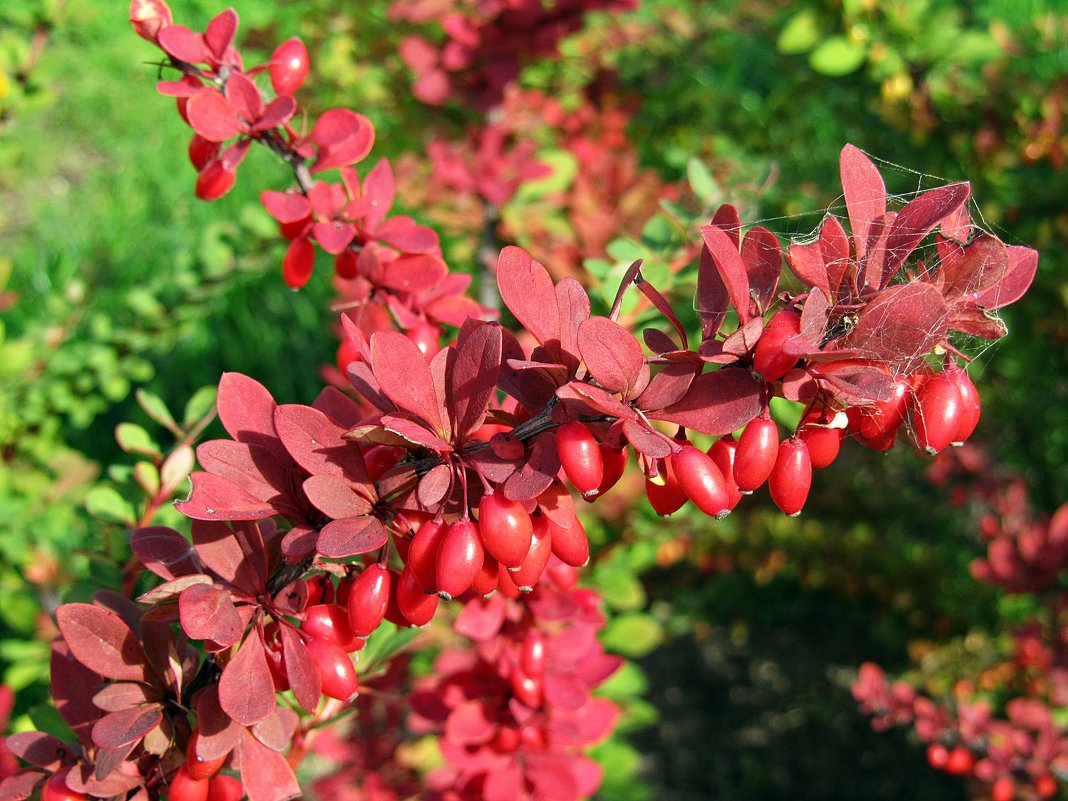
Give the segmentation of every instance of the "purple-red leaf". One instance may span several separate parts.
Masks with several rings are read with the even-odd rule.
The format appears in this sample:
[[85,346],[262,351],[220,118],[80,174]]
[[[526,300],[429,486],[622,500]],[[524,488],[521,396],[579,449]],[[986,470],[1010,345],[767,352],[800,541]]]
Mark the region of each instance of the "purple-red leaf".
[[162,722],[162,707],[158,704],[151,704],[143,707],[136,707],[107,714],[95,723],[92,732],[93,741],[98,746],[104,748],[120,748],[140,740]]
[[995,285],[981,292],[976,299],[977,304],[986,309],[997,309],[1008,305],[1021,298],[1030,286],[1037,271],[1038,259],[1038,252],[1029,248],[1018,246],[1007,247],[1008,264],[1004,277]]
[[581,324],[590,317],[590,302],[588,294],[577,280],[569,276],[562,279],[555,287],[556,300],[559,317],[559,346],[563,356],[570,357],[568,366],[574,369],[578,364],[579,359],[578,344],[578,330]]
[[242,521],[236,522],[233,529],[223,522],[195,520],[191,527],[192,539],[197,553],[202,563],[231,585],[252,595],[256,595],[266,586],[267,576],[266,550],[261,532],[256,524]]
[[382,391],[399,407],[425,420],[439,433],[445,433],[442,417],[441,401],[437,398],[429,368],[422,353],[412,341],[402,334],[392,331],[378,331],[371,337],[371,352],[374,372],[380,383]]
[[421,505],[426,508],[433,508],[443,500],[452,485],[452,478],[453,472],[451,466],[444,464],[440,464],[428,471],[419,481],[417,492],[417,497]]
[[92,747],[91,726],[103,714],[92,702],[92,698],[103,682],[102,677],[84,665],[76,658],[66,642],[59,636],[53,640],[50,664],[51,676],[51,693],[58,713],[82,744],[87,748]]
[[305,480],[302,486],[309,501],[318,509],[331,518],[336,519],[365,515],[371,511],[372,505],[367,499],[355,492],[349,482],[339,476],[324,474],[312,476]]
[[864,357],[893,362],[908,361],[924,355],[945,338],[947,331],[947,310],[941,295],[935,287],[928,283],[913,282],[888,287],[877,294],[862,311],[853,330],[839,342],[841,347],[856,350]]
[[696,375],[695,365],[681,362],[676,362],[664,366],[657,374],[653,376],[649,384],[637,400],[638,407],[644,410],[651,409],[661,409],[676,403],[684,397]]
[[182,627],[190,638],[196,640],[210,640],[224,647],[232,645],[240,639],[243,629],[242,621],[232,601],[229,593],[216,585],[196,584],[183,592],[179,599],[179,613]]
[[840,174],[845,197],[848,215],[858,261],[864,260],[867,251],[868,239],[872,221],[884,216],[886,212],[886,189],[880,174],[868,157],[860,150],[852,145],[846,145],[840,153]]
[[15,733],[6,737],[4,741],[6,747],[12,754],[36,767],[52,771],[57,768],[62,760],[70,755],[70,747],[65,743],[50,735],[40,732],[29,731]]
[[167,580],[191,573],[199,572],[199,563],[191,545],[183,536],[173,529],[163,526],[151,526],[138,529],[131,535],[131,547],[140,562],[155,574]]
[[544,434],[535,440],[527,461],[505,481],[504,494],[507,499],[519,501],[533,499],[547,490],[560,470],[560,462],[554,434]]
[[811,288],[818,289],[828,298],[833,298],[830,279],[827,271],[819,241],[802,243],[794,242],[787,248],[787,261],[791,271],[802,283]]
[[886,241],[886,255],[883,271],[882,284],[886,283],[925,237],[947,216],[957,211],[969,196],[970,188],[968,183],[958,183],[936,188],[924,193],[911,201],[897,214]]
[[245,731],[241,740],[239,750],[241,783],[249,801],[286,801],[299,795],[301,791],[293,772],[284,756],[260,743],[250,731]]
[[212,440],[198,445],[196,453],[200,465],[207,471],[241,489],[257,500],[273,506],[275,501],[285,494],[288,489],[288,471],[285,465],[277,460],[271,452],[261,446],[228,440]]
[[772,232],[760,225],[749,230],[742,241],[741,258],[747,272],[750,295],[757,305],[759,311],[763,313],[769,306],[774,296],[781,273],[782,257],[782,250],[778,240]]
[[[701,227],[700,232],[717,270],[742,324],[751,318],[751,305],[749,281],[748,275],[735,241],[721,228],[715,225]],[[699,287],[702,280],[699,274]]]
[[523,249],[515,246],[508,246],[501,251],[497,268],[497,282],[502,300],[523,327],[529,331],[540,344],[559,338],[560,320],[556,296],[552,281],[546,269]]
[[276,405],[272,396],[262,384],[243,374],[230,372],[223,374],[220,380],[217,401],[219,419],[230,436],[237,441],[259,445],[266,448],[284,461],[288,461],[288,455],[276,435],[274,427],[274,410]]
[[[345,429],[317,409],[297,404],[287,404],[276,407],[274,421],[279,438],[294,461],[312,475],[346,476],[346,465],[351,464],[358,473],[362,473],[360,462],[352,457],[355,446],[344,439]],[[350,478],[360,478],[358,474]]]
[[253,632],[242,644],[233,658],[224,668],[219,684],[219,703],[223,711],[235,722],[243,726],[250,726],[266,718],[274,711],[276,704],[275,691],[263,644],[258,634]]
[[317,543],[317,549],[320,554],[329,558],[344,558],[377,550],[385,545],[388,536],[383,524],[374,517],[365,516],[331,521],[321,530]]
[[998,238],[981,231],[975,240],[962,247],[951,243],[948,248],[940,248],[942,255],[940,266],[942,284],[940,288],[943,295],[947,300],[961,296],[979,293],[995,285],[1005,276],[1008,265],[1008,250]]
[[678,402],[661,410],[649,412],[648,417],[675,423],[712,436],[721,436],[739,429],[760,413],[762,407],[764,384],[753,379],[746,370],[727,368],[698,376],[692,383],[685,396]]
[[618,324],[604,317],[590,317],[579,326],[578,345],[582,358],[593,377],[608,391],[621,393],[625,398],[630,396],[638,381],[645,363],[640,345],[628,331]]
[[488,404],[496,385],[501,363],[502,334],[500,324],[493,322],[468,321],[461,329],[456,345],[456,358],[447,362],[446,395],[451,414],[455,441],[460,442],[482,425]]
[[299,634],[288,625],[281,625],[280,632],[287,677],[291,688],[298,703],[309,713],[315,713],[322,693],[320,676]]
[[188,99],[186,107],[186,113],[191,127],[203,138],[212,142],[222,142],[239,134],[242,129],[242,123],[234,106],[217,89],[206,87]]
[[193,489],[187,499],[175,503],[175,508],[185,516],[195,519],[211,521],[226,520],[255,520],[267,518],[275,513],[274,506],[257,499],[243,489],[222,478],[211,473],[198,471],[188,476]]
[[204,760],[213,760],[225,755],[235,748],[244,729],[238,724],[222,709],[219,699],[219,686],[216,684],[207,686],[197,697],[197,722],[199,734],[197,740],[197,755]]
[[58,626],[73,656],[87,668],[105,677],[116,680],[144,681],[146,677],[146,659],[140,644],[130,629],[117,615],[89,604],[77,603],[60,606],[56,612]]

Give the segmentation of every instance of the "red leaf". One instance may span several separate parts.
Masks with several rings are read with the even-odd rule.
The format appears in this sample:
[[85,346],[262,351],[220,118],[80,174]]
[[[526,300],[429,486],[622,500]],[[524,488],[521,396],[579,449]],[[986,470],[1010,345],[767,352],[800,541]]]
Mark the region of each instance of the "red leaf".
[[454,630],[459,634],[477,642],[484,642],[488,641],[497,635],[505,619],[507,605],[501,594],[496,593],[488,598],[474,598],[465,604],[453,625]]
[[373,230],[385,219],[386,215],[393,204],[395,196],[394,181],[390,163],[387,158],[382,158],[365,177],[362,186],[364,206],[364,217],[366,226]]
[[523,777],[521,768],[513,759],[486,771],[486,776],[482,791],[483,801],[513,801],[523,796]]
[[374,372],[384,393],[399,407],[425,420],[439,433],[445,433],[442,417],[441,403],[436,395],[429,368],[422,353],[414,343],[402,334],[391,331],[378,331],[371,337],[371,353]]
[[324,251],[332,255],[340,254],[349,246],[355,235],[355,230],[352,225],[341,221],[331,220],[314,223],[311,236],[317,241]]
[[284,280],[291,289],[300,289],[309,281],[315,267],[315,249],[306,232],[300,236],[292,240],[283,258],[282,271]]
[[212,641],[223,647],[232,645],[240,639],[243,631],[243,625],[229,593],[216,585],[196,584],[183,592],[179,599],[179,611],[182,628],[191,639]]
[[652,458],[665,458],[671,451],[671,447],[666,436],[658,432],[653,431],[637,421],[631,420],[623,420],[622,425],[623,433],[629,443],[640,453]]
[[585,684],[576,677],[565,673],[547,672],[544,677],[544,692],[546,704],[551,707],[572,710],[582,709],[589,697],[589,693]]
[[419,481],[417,492],[417,497],[421,505],[426,508],[433,508],[443,500],[452,485],[452,468],[448,465],[442,464],[436,466],[427,472]]
[[292,743],[300,719],[296,712],[288,708],[278,707],[271,716],[251,727],[251,731],[258,741],[273,751],[282,752]]
[[370,151],[374,142],[374,127],[366,117],[346,109],[332,109],[320,116],[307,139],[311,142],[319,146],[317,158],[310,168],[312,173],[319,172],[337,167],[349,166],[362,160]]
[[397,216],[387,220],[375,230],[375,237],[401,252],[414,254],[431,252],[437,250],[439,243],[437,233],[428,227],[417,225],[414,220],[406,216]]
[[137,707],[107,714],[96,722],[92,731],[92,737],[95,744],[103,748],[119,748],[137,742],[162,722],[162,707],[158,704],[152,704],[144,707]]
[[504,489],[505,495],[509,500],[521,501],[535,498],[547,490],[552,483],[560,469],[560,465],[555,436],[551,434],[544,434],[534,441],[530,455],[525,463],[506,480]]
[[523,327],[529,331],[541,345],[560,336],[560,321],[556,295],[551,278],[545,268],[520,247],[510,246],[501,250],[497,268],[497,281],[502,300]]
[[204,42],[217,59],[221,60],[225,55],[232,42],[238,26],[238,16],[234,8],[227,8],[210,21],[207,26],[204,36]]
[[250,726],[266,718],[274,711],[276,704],[275,692],[262,641],[256,632],[246,638],[231,661],[224,667],[219,684],[219,702],[222,709],[233,721],[243,726]]
[[[277,407],[274,414],[275,426],[279,438],[294,461],[312,475],[346,476],[355,480],[361,478],[360,461],[351,457],[356,446],[344,439],[345,429],[333,421],[322,412],[310,407],[297,404],[285,404]],[[346,463],[355,465],[356,475],[347,476]]]
[[567,757],[560,755],[536,755],[530,762],[527,773],[528,778],[532,780],[538,797],[546,801],[579,801],[577,783],[574,776],[568,768]]
[[[344,430],[355,425],[363,418],[364,414],[356,403],[348,395],[333,387],[328,386],[323,389],[312,404],[313,408],[323,413]],[[361,476],[365,470],[360,469]]]
[[266,549],[258,526],[242,521],[236,522],[232,530],[225,522],[195,520],[191,527],[193,543],[201,562],[225,581],[235,587],[252,595],[256,595],[266,587],[267,576]]
[[958,183],[936,188],[924,193],[911,201],[897,214],[886,241],[886,254],[882,275],[882,285],[886,284],[926,235],[932,231],[945,217],[956,212],[969,196],[970,188],[967,183]]
[[640,345],[628,331],[618,324],[604,317],[590,317],[579,326],[578,343],[583,360],[593,376],[607,390],[620,393],[629,398],[636,385],[645,364]]
[[501,326],[497,323],[472,320],[464,324],[460,331],[456,345],[456,358],[447,362],[446,385],[446,397],[453,424],[454,441],[461,442],[482,425],[489,401],[495,389],[500,369],[502,342]]
[[37,789],[38,785],[44,782],[46,776],[38,772],[32,771],[21,771],[8,776],[0,781],[0,801],[22,801],[34,793]]
[[236,747],[244,729],[232,720],[228,714],[223,711],[219,701],[219,685],[213,684],[206,687],[197,697],[197,722],[199,734],[197,740],[197,753],[200,758],[206,760],[213,760],[224,756]]
[[284,461],[288,461],[288,455],[276,435],[273,417],[276,404],[272,396],[263,385],[251,378],[239,373],[229,372],[222,375],[219,385],[217,403],[219,418],[226,431],[237,441],[259,445],[266,448]]
[[687,363],[679,362],[665,365],[657,374],[653,376],[649,384],[636,401],[640,409],[660,409],[671,405],[681,400],[688,390],[696,375],[696,365]]
[[791,271],[806,286],[820,290],[828,299],[833,298],[830,282],[819,241],[804,243],[792,243],[787,249],[787,261]]
[[850,257],[849,239],[843,227],[837,218],[827,214],[820,228],[819,244],[827,275],[830,291],[827,298],[832,301],[839,292],[839,287],[847,274],[855,270],[854,264]]
[[333,475],[313,475],[304,481],[302,486],[309,501],[330,518],[337,519],[366,515],[371,511],[372,505],[367,499],[355,492],[349,482],[339,476]]
[[258,499],[239,487],[224,479],[211,473],[197,471],[188,476],[193,489],[187,499],[175,503],[175,507],[179,512],[188,517],[201,520],[255,520],[268,518],[275,513],[274,506]]
[[416,446],[429,449],[441,454],[449,453],[453,449],[448,442],[429,430],[422,421],[412,420],[407,415],[383,415],[380,420],[383,430],[401,439],[399,440],[382,440],[382,444],[395,444],[404,447]]
[[454,744],[469,745],[478,745],[488,742],[493,736],[496,730],[496,722],[491,720],[482,701],[478,700],[471,700],[463,703],[453,709],[445,723],[444,737]]
[[292,118],[297,109],[296,101],[292,96],[284,95],[277,97],[268,104],[252,127],[252,133],[258,133],[279,127]]
[[1005,276],[1008,265],[1008,251],[1004,244],[995,237],[985,232],[980,232],[976,239],[967,245],[962,247],[953,244],[950,248],[943,249],[940,270],[942,280],[941,291],[944,297],[948,300],[956,297],[978,293],[995,285]]
[[661,410],[648,412],[647,417],[677,423],[693,430],[713,436],[721,436],[739,429],[761,412],[764,383],[755,381],[746,370],[727,368],[698,376],[692,383],[686,395],[678,402]]
[[840,172],[857,260],[861,261],[866,257],[868,240],[872,221],[884,216],[886,212],[886,192],[885,185],[878,171],[866,155],[853,145],[846,145],[840,153]]
[[253,81],[241,72],[234,72],[227,80],[224,90],[225,96],[230,102],[240,118],[250,125],[259,119],[263,111],[263,103],[259,90]]
[[261,446],[227,440],[213,440],[201,444],[197,449],[197,459],[205,470],[243,490],[254,498],[273,506],[283,499],[289,488],[288,470],[271,452]]
[[579,363],[578,330],[581,324],[590,317],[590,300],[583,286],[574,278],[566,276],[555,287],[556,300],[559,317],[559,345],[563,356],[567,356],[568,367],[573,371]]
[[320,554],[329,558],[344,558],[377,550],[385,545],[388,535],[383,525],[374,517],[365,516],[335,520],[327,524],[320,532],[316,547]]
[[893,393],[893,380],[884,370],[871,366],[847,364],[840,366],[834,363],[830,363],[816,372],[824,383],[824,388],[837,398],[847,405],[870,405],[879,401],[889,400]]
[[401,292],[418,292],[431,289],[439,284],[447,274],[447,267],[440,257],[430,254],[401,255],[387,265],[382,281],[383,285]]
[[240,768],[241,782],[249,801],[286,801],[299,795],[301,791],[300,787],[285,757],[260,743],[251,733],[246,731],[240,743]]
[[297,701],[307,712],[314,713],[320,700],[322,692],[320,676],[299,634],[288,625],[281,625],[280,630],[287,678]]
[[941,295],[935,287],[922,281],[890,286],[878,293],[862,311],[854,329],[840,341],[842,347],[858,351],[863,357],[887,361],[909,361],[925,354],[945,338],[947,330],[947,311]]
[[161,699],[161,694],[157,691],[139,683],[131,682],[115,682],[107,685],[93,696],[93,703],[101,710],[107,712],[115,712],[120,711]]
[[741,258],[747,272],[750,293],[761,313],[767,310],[774,296],[781,273],[782,251],[778,240],[772,232],[763,227],[758,226],[749,230],[742,241]]
[[[714,225],[701,227],[700,232],[728,294],[741,323],[747,322],[751,316],[751,300],[749,296],[749,281],[745,266],[734,241],[724,230]],[[702,280],[699,274],[699,285]]]
[[222,142],[239,134],[242,129],[242,123],[233,105],[217,89],[206,87],[188,99],[186,106],[186,113],[191,127],[206,140],[213,142]]
[[1029,248],[1017,246],[1007,247],[1008,265],[1004,277],[994,286],[981,292],[975,301],[985,309],[998,309],[1017,301],[1029,288],[1037,271],[1038,259],[1038,252]]
[[176,531],[166,526],[152,526],[138,529],[131,536],[131,547],[140,562],[155,574],[167,580],[183,575],[199,572],[199,563],[189,541]]
[[92,703],[92,697],[103,682],[103,678],[77,660],[66,642],[59,636],[53,640],[50,664],[51,674],[51,693],[58,713],[75,735],[86,748],[92,747],[91,726],[103,713]]
[[191,30],[187,26],[173,24],[165,26],[159,31],[158,38],[159,45],[165,52],[179,60],[194,64],[208,62],[210,54],[202,35]]
[[5,746],[12,754],[34,766],[53,772],[58,768],[61,761],[70,755],[70,746],[54,737],[45,733],[33,731],[13,733],[4,739]]
[[632,419],[637,417],[636,411],[628,405],[623,403],[605,390],[587,383],[579,381],[573,381],[557,389],[556,396],[562,401],[572,416],[589,413],[591,411],[619,418]]
[[145,681],[146,658],[140,644],[128,626],[117,615],[89,604],[76,603],[60,606],[56,612],[57,622],[63,637],[75,658],[87,668],[108,678],[118,680]]

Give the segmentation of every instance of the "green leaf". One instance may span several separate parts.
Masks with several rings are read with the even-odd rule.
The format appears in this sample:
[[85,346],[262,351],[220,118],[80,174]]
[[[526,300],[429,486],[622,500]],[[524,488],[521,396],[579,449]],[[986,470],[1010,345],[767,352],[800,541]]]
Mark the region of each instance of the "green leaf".
[[135,394],[138,403],[148,416],[156,422],[172,431],[178,430],[177,424],[163,400],[154,394],[142,389],[138,389]]
[[594,578],[594,584],[599,590],[605,603],[614,610],[627,611],[643,608],[646,601],[646,594],[642,585],[633,573],[622,567],[608,566],[596,571]]
[[600,638],[607,649],[631,658],[638,658],[649,653],[663,641],[664,633],[661,624],[648,614],[640,613],[629,613],[611,620]]
[[853,43],[843,36],[836,36],[826,40],[810,54],[810,64],[815,71],[828,76],[843,76],[853,72],[863,65],[867,58],[868,52],[864,46]]
[[383,667],[386,662],[410,643],[423,632],[421,628],[399,628],[388,621],[384,621],[376,631],[368,638],[367,645],[360,652],[360,659],[358,667],[361,679],[366,679],[379,668]]
[[127,524],[132,524],[136,518],[132,505],[128,502],[114,489],[110,487],[96,487],[89,492],[85,501],[87,510],[93,516],[106,521]]
[[597,688],[596,695],[613,700],[628,700],[644,695],[648,689],[648,679],[645,673],[637,664],[628,661],[606,681]]
[[162,456],[160,448],[152,439],[148,431],[136,424],[125,422],[119,424],[116,429],[116,439],[121,448],[127,452],[158,458]]
[[687,163],[687,178],[691,189],[700,200],[709,205],[720,197],[720,188],[705,163],[697,158],[692,156]]
[[545,195],[563,191],[571,185],[578,170],[578,162],[573,154],[564,150],[548,150],[537,153],[537,160],[550,167],[552,172],[543,178],[536,180],[524,182],[516,194],[516,199],[520,201],[539,198]]
[[626,262],[627,266],[635,260],[645,258],[648,254],[643,246],[632,239],[626,238],[617,238],[608,243],[605,249],[609,256],[617,262]]
[[213,386],[205,386],[196,391],[186,404],[183,416],[183,424],[188,429],[204,417],[212,412],[212,408],[216,402],[217,388]]
[[798,13],[792,17],[780,31],[777,41],[777,48],[779,52],[788,55],[795,55],[811,51],[819,42],[821,33],[816,14],[810,8]]
[[75,737],[54,706],[42,704],[29,708],[28,715],[36,730],[46,733],[66,742],[75,742]]
[[671,247],[675,239],[676,229],[666,217],[659,213],[650,218],[643,228],[641,235],[642,244],[656,251],[665,251]]

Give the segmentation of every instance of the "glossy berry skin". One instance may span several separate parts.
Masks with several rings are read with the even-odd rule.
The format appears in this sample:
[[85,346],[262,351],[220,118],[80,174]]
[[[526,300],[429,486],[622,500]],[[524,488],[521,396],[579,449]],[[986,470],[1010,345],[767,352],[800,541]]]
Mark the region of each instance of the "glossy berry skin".
[[776,461],[779,444],[779,436],[777,424],[768,417],[756,417],[748,423],[739,439],[734,460],[734,479],[741,493],[750,493],[762,486],[770,475]]
[[796,311],[785,309],[778,312],[769,320],[762,333],[755,349],[753,364],[754,369],[761,373],[766,381],[771,382],[782,378],[796,363],[799,357],[783,354],[783,345],[787,339],[800,333],[801,316]]
[[518,666],[513,672],[511,678],[511,685],[514,696],[519,702],[532,709],[540,708],[542,701],[543,684],[540,678],[526,675]]
[[291,95],[303,84],[309,69],[309,57],[307,49],[300,39],[294,37],[280,44],[275,50],[270,61],[269,72],[270,81],[275,92],[279,95]]
[[236,180],[236,173],[224,166],[222,160],[212,160],[205,164],[199,172],[195,186],[195,195],[198,199],[209,201],[217,199],[227,194],[232,188]]
[[392,587],[392,574],[384,565],[376,563],[369,566],[352,582],[347,599],[347,608],[351,632],[356,637],[367,637],[381,624],[386,612]]
[[512,578],[518,588],[522,591],[531,591],[539,580],[547,565],[552,552],[551,547],[553,532],[548,518],[544,515],[537,515],[533,521],[533,534],[529,550],[518,570],[512,572]]
[[67,786],[66,779],[67,771],[62,771],[51,776],[44,785],[41,790],[41,801],[86,801],[87,797],[85,794],[72,790]]
[[1056,780],[1051,774],[1045,774],[1036,778],[1034,782],[1035,790],[1038,797],[1044,799],[1051,798],[1056,794],[1058,785]]
[[951,444],[957,445],[962,444],[971,436],[977,426],[981,416],[981,403],[978,391],[964,370],[957,365],[954,364],[946,368],[945,373],[956,386],[961,398],[961,420]]
[[224,775],[219,775],[212,778],[209,783],[207,801],[239,801],[244,795],[244,789],[240,782],[236,779],[232,777]]
[[906,417],[911,384],[905,377],[893,380],[893,394],[888,400],[880,401],[869,407],[860,407],[856,409],[857,432],[864,443],[883,443],[888,440],[892,441]]
[[690,444],[685,444],[681,450],[670,457],[680,488],[694,505],[707,515],[718,519],[727,515],[730,510],[730,500],[726,482],[721,471],[707,454]]
[[948,773],[952,775],[965,775],[970,772],[974,764],[974,758],[971,752],[966,748],[959,746],[952,749],[949,753],[944,769]]
[[833,419],[833,414],[824,410],[812,409],[804,416],[795,434],[808,448],[813,469],[822,469],[833,463],[839,455],[842,440],[845,435],[845,428],[828,428]]
[[483,496],[478,507],[478,527],[485,549],[507,568],[516,569],[522,564],[530,548],[533,529],[530,516],[521,503],[507,499],[502,492],[498,491]]
[[358,694],[359,686],[355,668],[348,654],[333,642],[313,638],[304,644],[321,679],[323,695],[339,700],[350,700]]
[[442,332],[439,327],[430,323],[424,322],[416,325],[407,331],[407,336],[423,354],[427,361],[431,360],[441,349],[440,338]]
[[191,778],[195,780],[208,779],[215,775],[220,770],[226,759],[226,755],[210,760],[205,760],[198,757],[196,751],[199,738],[199,731],[195,730],[189,740],[186,751],[186,762],[184,767]]
[[949,759],[949,751],[944,745],[937,743],[933,743],[927,746],[926,754],[928,762],[934,769],[944,770]]
[[351,629],[347,609],[337,604],[321,604],[307,607],[304,611],[304,618],[300,629],[313,638],[332,642],[346,652],[352,652],[362,647],[362,643],[356,640]]
[[734,478],[734,467],[738,444],[733,438],[728,436],[716,440],[707,452],[719,468],[726,482],[731,511],[735,508],[743,496]]
[[651,506],[658,515],[666,517],[674,513],[685,504],[687,497],[680,486],[674,472],[670,459],[658,461],[658,475],[655,479],[645,478],[645,486],[646,494]]
[[548,660],[548,652],[545,635],[537,629],[532,629],[525,635],[520,656],[520,668],[529,676],[537,677],[544,674]]
[[964,416],[964,411],[960,393],[954,380],[943,372],[928,378],[917,391],[913,399],[911,420],[918,447],[928,453],[933,454],[939,452],[950,445],[956,438]]
[[463,518],[450,524],[443,537],[439,546],[436,560],[437,590],[440,597],[446,600],[457,597],[465,592],[471,587],[483,564],[485,553],[478,526],[469,519]]
[[628,460],[627,448],[617,448],[601,443],[600,448],[602,457],[603,471],[601,482],[598,486],[594,497],[598,497],[608,491],[617,483],[624,473]]
[[[209,779],[194,779],[184,765],[171,779],[168,794],[169,801],[207,801],[209,786]],[[46,801],[43,796],[41,801]]]
[[500,570],[508,570],[501,568],[497,560],[488,552],[485,556],[482,567],[473,582],[472,587],[474,591],[484,598],[491,596],[498,588]]
[[448,524],[443,520],[433,519],[423,524],[416,532],[411,542],[409,549],[407,563],[414,577],[425,591],[437,592],[437,555],[441,540],[448,528]]
[[812,467],[808,450],[804,443],[795,437],[783,441],[780,445],[777,459],[769,480],[769,489],[774,502],[787,516],[794,516],[800,513],[806,502],[811,485],[812,475]]
[[992,801],[1012,801],[1015,796],[1015,786],[1013,780],[1007,776],[1002,776],[995,781],[992,787],[991,794]]
[[551,552],[567,565],[574,567],[583,567],[589,562],[590,552],[588,537],[584,528],[577,517],[572,518],[570,527],[565,528],[546,516],[543,516],[551,535]]
[[559,427],[556,433],[557,447],[561,465],[568,480],[585,497],[595,496],[602,481],[604,473],[603,458],[599,443],[587,427],[582,422],[572,421]]

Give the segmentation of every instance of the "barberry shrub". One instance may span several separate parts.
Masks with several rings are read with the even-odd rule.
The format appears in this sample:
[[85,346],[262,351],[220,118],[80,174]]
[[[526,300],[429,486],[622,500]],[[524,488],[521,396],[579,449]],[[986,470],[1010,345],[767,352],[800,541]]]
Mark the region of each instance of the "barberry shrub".
[[[1037,268],[1035,251],[1005,244],[971,222],[966,182],[937,187],[896,207],[871,159],[849,144],[839,160],[847,217],[826,216],[814,239],[784,243],[764,226],[744,228],[737,208],[724,204],[697,233],[697,295],[679,307],[632,264],[603,316],[574,276],[556,280],[529,252],[511,245],[495,254],[496,291],[521,330],[510,331],[467,294],[471,277],[449,270],[436,231],[392,210],[396,191],[389,160],[358,169],[374,148],[374,129],[367,116],[341,107],[311,117],[294,96],[308,75],[310,53],[297,39],[281,42],[267,62],[247,67],[236,45],[238,13],[227,8],[199,32],[175,22],[164,0],[132,0],[134,31],[160,49],[168,76],[157,85],[192,131],[188,155],[198,174],[194,193],[205,201],[227,194],[250,147],[263,146],[292,168],[294,186],[263,190],[262,203],[288,243],[281,265],[284,283],[296,289],[310,281],[321,249],[361,312],[341,317],[343,387],[327,387],[311,405],[280,403],[253,377],[227,372],[219,382],[217,412],[228,437],[200,443],[189,496],[175,505],[189,522],[187,532],[142,521],[130,538],[136,561],[160,581],[135,599],[109,591],[57,609],[51,694],[76,743],[28,732],[7,739],[10,752],[30,765],[0,783],[0,799],[75,798],[284,801],[302,792],[294,772],[324,724],[349,709],[367,681],[404,686],[387,665],[393,645],[378,645],[380,632],[427,625],[442,607],[460,608],[454,626],[475,647],[443,651],[408,696],[411,729],[437,735],[446,766],[425,779],[428,798],[570,801],[594,794],[601,771],[583,752],[611,732],[618,710],[591,693],[620,666],[596,640],[605,622],[596,592],[575,585],[591,549],[571,492],[593,501],[610,492],[631,458],[644,475],[650,504],[666,516],[689,502],[711,518],[722,518],[765,482],[783,513],[801,514],[816,470],[833,463],[844,435],[873,450],[889,449],[902,431],[920,451],[936,452],[967,439],[979,418],[978,396],[964,372],[958,336],[997,339],[1006,333],[995,312],[1023,296]],[[454,91],[493,107],[514,74],[483,59],[503,35],[545,54],[592,7],[626,7],[626,1],[488,8],[486,21],[450,15],[442,58],[430,59],[423,44],[408,44],[404,58],[421,74],[416,94],[433,103]],[[621,322],[622,302],[635,289],[664,322],[636,333]],[[776,397],[804,409],[797,429],[781,432],[768,411]],[[411,786],[412,776],[384,771],[373,781]],[[700,328],[695,337],[681,321],[692,300]],[[784,259],[796,281],[780,286]],[[403,721],[388,709],[394,738]]]

